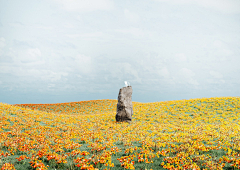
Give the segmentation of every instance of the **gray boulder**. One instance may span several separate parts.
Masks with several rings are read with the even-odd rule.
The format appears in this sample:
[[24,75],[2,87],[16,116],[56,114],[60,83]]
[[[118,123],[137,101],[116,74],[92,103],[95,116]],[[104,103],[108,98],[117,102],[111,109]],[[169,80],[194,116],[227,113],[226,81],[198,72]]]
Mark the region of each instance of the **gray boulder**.
[[130,86],[126,86],[128,87],[124,87],[119,90],[118,101],[117,106],[116,121],[119,122],[124,122],[122,121],[128,122],[130,123],[132,119],[133,112],[132,99],[132,87]]

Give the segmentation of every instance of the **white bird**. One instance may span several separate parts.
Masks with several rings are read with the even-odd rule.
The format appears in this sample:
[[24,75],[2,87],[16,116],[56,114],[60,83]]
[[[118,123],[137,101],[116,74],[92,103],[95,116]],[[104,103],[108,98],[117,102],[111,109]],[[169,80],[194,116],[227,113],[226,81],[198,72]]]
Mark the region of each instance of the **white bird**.
[[124,81],[126,87],[131,85],[130,84],[130,83],[126,81]]

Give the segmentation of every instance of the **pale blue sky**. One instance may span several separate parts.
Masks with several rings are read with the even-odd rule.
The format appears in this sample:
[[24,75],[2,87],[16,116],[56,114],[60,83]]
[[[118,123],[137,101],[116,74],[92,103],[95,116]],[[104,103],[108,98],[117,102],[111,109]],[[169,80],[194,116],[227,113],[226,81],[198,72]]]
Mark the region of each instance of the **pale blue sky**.
[[133,101],[144,102],[149,102],[195,98],[229,96],[240,96],[240,0],[234,0],[106,0],[0,0],[0,102],[9,103],[50,103],[102,99],[117,99],[119,89],[124,86],[124,81],[129,81],[133,89]]

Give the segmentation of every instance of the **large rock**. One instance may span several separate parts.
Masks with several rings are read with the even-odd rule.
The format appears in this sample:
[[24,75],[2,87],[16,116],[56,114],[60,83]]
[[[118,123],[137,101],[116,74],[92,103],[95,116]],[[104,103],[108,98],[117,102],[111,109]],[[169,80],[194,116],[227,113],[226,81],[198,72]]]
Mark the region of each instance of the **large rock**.
[[130,123],[132,119],[133,112],[132,99],[132,87],[130,86],[126,86],[128,87],[124,87],[119,90],[118,101],[117,106],[116,121],[119,122],[125,121]]

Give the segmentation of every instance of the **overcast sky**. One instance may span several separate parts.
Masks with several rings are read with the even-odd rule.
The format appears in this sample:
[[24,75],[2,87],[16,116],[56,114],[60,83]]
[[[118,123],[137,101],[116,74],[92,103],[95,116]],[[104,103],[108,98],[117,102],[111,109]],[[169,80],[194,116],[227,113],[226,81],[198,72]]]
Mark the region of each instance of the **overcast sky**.
[[240,0],[234,0],[40,0],[0,0],[0,102],[13,104],[18,103],[52,103],[102,99],[117,99],[120,88],[125,86],[123,81],[129,81],[133,89],[132,101],[151,102],[195,98],[229,96],[240,96]]

